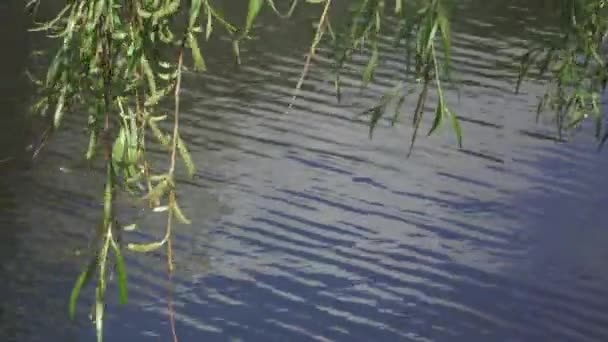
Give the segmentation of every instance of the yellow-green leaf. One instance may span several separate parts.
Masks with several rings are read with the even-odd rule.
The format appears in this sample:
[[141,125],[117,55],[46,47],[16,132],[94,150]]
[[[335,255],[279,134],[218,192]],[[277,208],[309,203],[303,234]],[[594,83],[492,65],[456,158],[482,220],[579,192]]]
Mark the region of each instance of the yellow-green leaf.
[[129,243],[127,246],[128,249],[133,251],[138,252],[144,253],[151,252],[160,248],[164,245],[166,241],[164,240],[160,241],[146,244],[137,244]]

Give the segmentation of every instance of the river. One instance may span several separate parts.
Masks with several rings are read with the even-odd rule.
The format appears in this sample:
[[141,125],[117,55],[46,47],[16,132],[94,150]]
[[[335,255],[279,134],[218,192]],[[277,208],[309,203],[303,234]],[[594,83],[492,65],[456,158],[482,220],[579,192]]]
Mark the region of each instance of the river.
[[[313,33],[309,25],[317,12],[305,9],[289,23],[265,14],[254,41],[242,46],[243,66],[235,70],[228,41],[219,38],[207,45],[208,75],[187,75],[183,98],[183,133],[199,169],[195,177],[180,184],[180,202],[194,224],[176,228],[175,308],[179,341],[608,341],[608,232],[605,225],[608,188],[606,151],[597,153],[590,133],[582,132],[568,143],[557,142],[550,122],[534,123],[536,103],[544,88],[542,82],[525,82],[521,94],[514,94],[517,57],[531,40],[541,39],[551,27],[542,7],[526,1],[471,0],[459,2],[454,19],[454,72],[462,86],[460,96],[450,90],[447,100],[462,120],[465,138],[462,152],[447,128],[432,137],[420,137],[411,157],[406,159],[414,94],[405,102],[402,122],[393,127],[382,119],[370,141],[366,120],[357,114],[376,103],[403,73],[403,50],[392,48],[389,36],[382,38],[382,63],[370,88],[360,91],[360,70],[346,71],[342,103],[335,101],[329,65],[324,62],[324,46],[291,112],[285,113]],[[0,161],[0,193],[0,341],[94,341],[94,329],[86,317],[92,289],[84,291],[75,323],[68,319],[67,303],[71,287],[84,262],[85,249],[100,214],[101,172],[75,166],[75,155],[84,151],[83,118],[68,114],[63,129],[33,163],[25,151],[35,136],[23,119],[29,88],[20,75],[27,66],[26,55],[40,41],[25,33],[28,23],[19,0],[0,3],[0,44],[6,52],[0,55]],[[106,333],[106,341],[169,341],[164,255],[126,255],[130,294],[128,306],[117,305],[115,287],[110,287]],[[160,236],[164,220],[121,199],[121,217],[139,219],[140,229],[124,234],[131,241],[150,241]],[[238,13],[236,5],[224,5],[226,13]]]

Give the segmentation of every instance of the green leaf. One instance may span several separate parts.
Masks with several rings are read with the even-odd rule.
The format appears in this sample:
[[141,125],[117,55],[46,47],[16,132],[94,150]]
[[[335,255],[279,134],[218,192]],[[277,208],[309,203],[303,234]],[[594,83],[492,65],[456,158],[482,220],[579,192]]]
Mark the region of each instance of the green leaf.
[[184,224],[191,224],[191,221],[187,218],[186,217],[181,210],[176,200],[175,196],[175,192],[172,192],[169,196],[169,205],[170,209],[175,216],[177,220]]
[[446,108],[447,114],[450,117],[453,130],[456,136],[459,148],[462,148],[463,146],[462,142],[463,140],[462,130],[457,116]]
[[168,179],[164,179],[155,186],[152,189],[145,197],[145,198],[150,200],[154,202],[159,202],[160,198],[164,196],[171,187],[171,183]]
[[209,40],[211,36],[213,29],[213,20],[211,8],[210,10],[208,7],[207,12],[207,19],[205,33],[206,40]]
[[446,12],[441,3],[438,3],[437,14],[437,20],[442,38],[442,41],[444,49],[445,61],[446,65],[449,65],[450,58],[451,52],[451,34],[450,23]]
[[371,114],[369,126],[369,137],[371,140],[373,136],[373,132],[379,120],[382,116],[384,112],[384,106],[380,105],[373,108]]
[[38,31],[42,31],[51,29],[59,20],[61,20],[68,10],[70,10],[73,5],[74,4],[67,4],[57,15],[57,16],[43,25],[40,26],[36,28],[29,29],[28,31],[33,32]]
[[200,10],[202,2],[201,0],[191,0],[190,8],[189,13],[189,27],[191,28],[195,26],[196,24],[196,20],[197,20],[200,13]]
[[597,93],[593,93],[592,98],[592,113],[595,125],[595,133],[596,139],[599,139],[601,135],[602,127],[602,116],[600,108],[598,102],[598,97]]
[[406,94],[402,94],[396,104],[393,116],[391,120],[391,126],[394,126],[398,121],[399,117],[401,113],[401,110],[400,110],[404,103],[406,98]]
[[194,69],[197,71],[201,71],[201,72],[206,70],[206,66],[197,41],[194,35],[190,33],[189,33],[187,37],[189,46],[190,46],[191,51],[194,65]]
[[438,104],[435,112],[435,116],[433,124],[427,135],[428,136],[432,135],[436,130],[438,128],[439,128],[443,120],[444,114],[443,106],[443,102],[441,99]]
[[193,177],[196,171],[196,169],[194,163],[190,154],[185,144],[181,138],[182,137],[178,136],[177,145],[178,151],[186,167],[187,172],[190,177]]
[[394,9],[395,14],[402,14],[403,6],[403,1],[405,0],[395,0],[395,11]]
[[128,249],[136,252],[145,253],[151,252],[156,250],[162,247],[166,242],[165,240],[161,240],[161,241],[145,244],[137,244],[129,243],[127,246]]
[[243,33],[242,36],[243,37],[247,35],[251,29],[255,20],[264,4],[264,0],[250,0],[249,2],[248,11],[247,15],[245,28]]
[[55,129],[57,129],[60,125],[64,112],[64,107],[67,91],[67,84],[62,87],[56,106],[53,123]]
[[168,147],[170,143],[170,138],[167,134],[163,133],[156,122],[156,121],[151,118],[152,119],[148,120],[148,124],[151,129],[154,136],[160,144],[166,147]]
[[117,244],[113,242],[112,245],[113,249],[116,259],[116,267],[117,277],[119,292],[119,303],[123,305],[127,303],[128,298],[127,281],[126,269],[125,267],[124,260],[121,253],[120,248]]
[[54,86],[56,82],[62,74],[64,67],[64,49],[59,49],[57,53],[53,59],[47,71],[46,80],[46,86],[50,88]]
[[95,149],[97,145],[97,133],[93,128],[90,133],[89,142],[86,154],[85,156],[87,160],[91,160],[93,157],[95,153]]
[[363,87],[367,86],[372,79],[375,70],[378,65],[378,49],[376,43],[373,44],[372,54],[366,67],[363,74]]
[[414,131],[412,135],[408,152],[407,157],[411,156],[411,154],[415,145],[416,140],[418,133],[419,128],[422,120],[424,110],[424,106],[426,101],[428,89],[429,82],[428,77],[425,81],[423,88],[419,95],[413,119]]
[[164,7],[162,7],[157,11],[153,13],[153,17],[156,19],[160,19],[161,18],[170,16],[179,10],[180,0],[173,0],[172,2],[166,3]]
[[94,272],[97,265],[97,258],[93,257],[89,263],[86,269],[83,270],[78,277],[72,289],[70,297],[69,306],[69,315],[71,319],[74,319],[76,306],[79,295],[81,290],[90,280]]
[[142,54],[140,60],[141,66],[144,72],[145,77],[147,81],[151,97],[153,97],[157,95],[157,87],[155,77],[155,75],[150,64],[147,59],[145,54]]

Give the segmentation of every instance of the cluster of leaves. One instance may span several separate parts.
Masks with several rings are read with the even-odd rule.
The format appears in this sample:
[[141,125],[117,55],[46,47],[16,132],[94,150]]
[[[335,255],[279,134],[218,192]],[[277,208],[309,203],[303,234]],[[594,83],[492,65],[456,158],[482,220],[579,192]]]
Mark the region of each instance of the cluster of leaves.
[[[82,287],[96,279],[95,298],[92,313],[95,323],[98,342],[103,340],[103,322],[109,263],[114,261],[121,304],[127,302],[127,275],[122,254],[121,229],[134,229],[135,223],[122,226],[116,220],[114,201],[117,189],[121,189],[146,202],[154,212],[167,212],[167,223],[164,237],[159,241],[142,244],[127,243],[127,249],[136,252],[150,252],[165,246],[169,276],[173,269],[171,240],[173,219],[186,224],[191,223],[181,211],[177,200],[175,171],[177,155],[181,157],[188,175],[194,176],[195,168],[187,148],[179,133],[179,97],[183,70],[187,70],[183,63],[185,50],[191,53],[194,71],[206,71],[206,64],[197,38],[202,32],[208,40],[217,24],[234,37],[234,46],[237,59],[239,42],[247,37],[261,9],[266,2],[276,14],[284,18],[290,17],[298,4],[298,0],[292,2],[287,13],[281,13],[272,0],[250,0],[245,27],[239,31],[219,14],[208,0],[68,0],[56,17],[40,24],[30,31],[44,31],[49,38],[59,40],[60,44],[43,79],[32,78],[38,87],[39,99],[33,106],[33,110],[49,121],[49,134],[60,128],[65,115],[87,114],[89,142],[85,155],[89,161],[101,156],[105,164],[106,174],[103,196],[103,214],[97,229],[90,261],[77,279],[70,296],[69,311],[71,318],[75,315],[76,304]],[[151,164],[146,152],[151,143],[168,150],[169,168],[165,171],[160,167]],[[172,113],[162,112],[171,97],[175,101]],[[162,121],[172,121],[172,130],[164,131]],[[35,14],[39,1],[33,0],[26,6],[32,6]],[[167,120],[172,114],[173,120]]]
[[[451,0],[419,0],[415,1],[395,0],[393,10],[399,22],[395,32],[395,46],[403,43],[407,67],[404,77],[412,76],[416,81],[413,86],[420,88],[412,122],[414,129],[411,139],[408,156],[414,146],[423,117],[430,87],[435,90],[437,99],[434,114],[433,124],[428,133],[433,134],[445,120],[451,121],[451,126],[457,138],[458,144],[462,146],[462,133],[457,116],[449,108],[446,102],[441,80],[449,79],[449,66],[451,46],[450,27],[448,16]],[[338,101],[340,97],[340,72],[348,61],[352,59],[354,51],[368,45],[371,52],[368,62],[362,73],[364,87],[372,80],[379,62],[378,39],[387,17],[385,13],[386,0],[356,0],[353,5],[353,13],[345,31],[334,38],[335,74],[335,84]],[[386,112],[386,108],[391,102],[395,102],[395,111],[391,121],[394,126],[401,114],[401,108],[407,95],[403,81],[399,82],[393,90],[384,95],[379,104],[363,113],[370,116],[370,139],[378,122]],[[412,60],[414,64],[414,70],[410,70]],[[443,59],[438,55],[443,49]]]
[[[236,30],[217,13],[207,0],[191,0],[186,9],[181,0],[69,0],[57,17],[36,27],[33,31],[46,31],[49,37],[61,40],[61,44],[51,62],[44,80],[37,81],[41,97],[33,108],[49,119],[51,130],[58,129],[66,114],[87,113],[90,141],[86,154],[88,161],[101,154],[106,167],[103,216],[97,230],[97,239],[91,260],[75,282],[70,301],[70,315],[73,316],[80,291],[90,280],[96,279],[94,315],[98,340],[102,340],[104,301],[111,250],[116,268],[121,303],[127,300],[127,278],[119,241],[120,226],[115,218],[114,199],[117,188],[129,190],[131,194],[145,200],[158,212],[166,211],[168,219],[165,236],[161,241],[145,244],[127,244],[128,249],[139,252],[148,252],[166,246],[170,272],[172,267],[171,246],[171,225],[174,218],[183,223],[190,223],[180,209],[176,197],[175,162],[177,153],[183,161],[188,174],[194,175],[195,169],[187,148],[179,134],[179,93],[183,64],[184,50],[190,50],[195,70],[205,70],[205,64],[196,36],[203,31],[199,22],[199,16],[206,16],[205,35],[208,39],[216,22],[230,32]],[[146,155],[147,144],[156,143],[169,151],[170,167],[166,172],[151,165]],[[160,124],[169,116],[161,111],[160,102],[172,95],[175,100],[175,107],[172,133],[163,131]]]
[[553,112],[560,140],[564,132],[571,132],[582,124],[586,118],[592,118],[595,130],[595,135],[600,147],[608,140],[608,130],[604,129],[600,98],[606,87],[608,80],[608,66],[607,62],[608,52],[608,9],[604,0],[553,0],[550,5],[553,5],[554,14],[560,16],[557,39],[533,46],[522,56],[516,89],[518,93],[522,82],[534,69],[542,77],[547,75],[550,83],[544,96],[540,99],[537,109],[537,121],[543,111],[547,109]]

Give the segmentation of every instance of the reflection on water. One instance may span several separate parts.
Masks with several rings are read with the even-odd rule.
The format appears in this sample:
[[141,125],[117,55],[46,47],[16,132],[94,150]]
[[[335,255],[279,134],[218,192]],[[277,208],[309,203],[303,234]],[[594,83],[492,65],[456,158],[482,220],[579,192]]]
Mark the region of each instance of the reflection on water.
[[[586,134],[567,146],[550,139],[551,126],[534,126],[531,112],[542,89],[537,83],[526,84],[521,95],[513,95],[514,61],[527,43],[521,39],[522,27],[530,27],[529,40],[542,38],[543,21],[534,15],[543,11],[524,1],[468,1],[461,4],[455,24],[455,68],[463,87],[460,99],[453,93],[449,102],[462,118],[466,148],[459,152],[450,133],[422,139],[409,160],[404,158],[410,133],[407,100],[402,124],[390,129],[387,121],[381,122],[372,141],[367,140],[367,124],[356,114],[374,103],[403,74],[402,51],[392,48],[388,36],[383,49],[384,61],[370,90],[359,91],[359,73],[345,74],[344,102],[336,104],[327,68],[318,63],[290,114],[283,115],[300,70],[311,31],[287,22],[263,27],[255,47],[244,53],[246,63],[237,73],[224,53],[208,58],[213,74],[189,77],[184,95],[184,136],[189,142],[200,170],[193,181],[184,181],[181,196],[194,225],[180,227],[177,242],[176,302],[178,329],[182,341],[218,340],[425,341],[603,341],[608,339],[608,277],[603,262],[608,259],[608,233],[602,228],[605,216],[601,206],[608,200],[603,172],[607,165],[603,154],[596,154]],[[67,321],[66,305],[69,288],[83,260],[73,252],[86,244],[99,210],[100,174],[79,168],[66,176],[58,168],[74,161],[68,156],[81,147],[80,119],[68,118],[66,127],[32,169],[3,170],[0,184],[1,260],[0,340],[85,340],[92,337],[83,302],[81,319],[75,325]],[[131,304],[120,308],[111,301],[107,335],[109,341],[168,340],[169,334],[166,317],[165,276],[162,254],[128,256]],[[151,240],[163,227],[156,217],[125,202],[123,216],[140,218],[145,229],[128,234],[131,240]],[[3,90],[2,111],[16,94]],[[229,43],[220,40],[211,44],[229,52]],[[306,23],[308,17],[302,14],[295,23]]]

